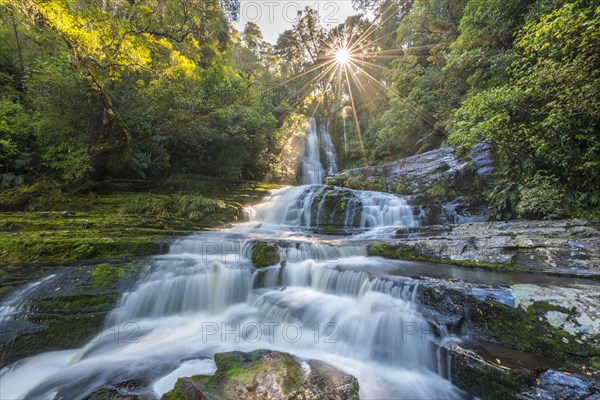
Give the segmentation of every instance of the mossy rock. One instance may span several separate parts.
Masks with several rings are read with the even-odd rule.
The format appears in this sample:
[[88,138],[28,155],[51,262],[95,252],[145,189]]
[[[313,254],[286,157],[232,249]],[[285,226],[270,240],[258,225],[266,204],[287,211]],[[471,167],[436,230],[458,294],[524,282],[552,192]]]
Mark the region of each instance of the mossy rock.
[[261,268],[277,264],[279,264],[281,260],[277,246],[264,242],[258,242],[253,249],[251,255],[251,260],[253,264],[256,268]]
[[200,398],[232,399],[245,398],[244,394],[252,395],[259,384],[267,385],[286,396],[292,392],[299,389],[302,383],[302,368],[292,355],[285,353],[272,352],[265,350],[258,350],[250,353],[234,352],[216,354],[214,358],[217,370],[213,376],[199,375],[187,378],[180,378],[172,390],[163,395],[162,400],[178,400]]
[[216,354],[214,358],[217,369],[214,375],[200,375],[178,379],[173,389],[162,396],[162,400],[219,399],[225,400],[242,399],[306,398],[331,398],[358,399],[358,383],[355,378],[323,363],[310,361],[310,373],[305,373],[299,361],[291,354],[266,350],[257,350],[249,353],[233,352]]
[[[311,206],[311,219],[310,224],[317,229],[319,233],[330,234],[338,234],[342,233],[346,227],[346,219],[348,208],[348,204],[356,195],[350,190],[346,190],[332,187],[328,187],[313,199]],[[353,218],[348,227],[359,227],[361,218],[361,209],[357,206]]]
[[0,193],[0,211],[7,211],[0,213],[0,262],[54,261],[103,259],[126,256],[144,256],[166,251],[165,244],[169,239],[182,236],[196,231],[214,228],[237,220],[243,205],[257,202],[271,189],[279,186],[247,181],[230,182],[220,178],[192,175],[178,174],[155,182],[124,180],[115,180],[87,185],[97,191],[84,193],[62,191],[59,183],[51,181],[41,181],[29,186],[16,188]]

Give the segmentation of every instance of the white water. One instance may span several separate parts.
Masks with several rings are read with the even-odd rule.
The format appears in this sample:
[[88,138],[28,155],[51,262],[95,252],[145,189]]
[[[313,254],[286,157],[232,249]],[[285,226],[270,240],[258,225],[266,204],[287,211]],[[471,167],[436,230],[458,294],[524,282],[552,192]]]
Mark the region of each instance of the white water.
[[320,136],[321,140],[321,144],[324,150],[326,158],[327,164],[327,174],[333,174],[338,172],[337,159],[332,139],[330,133],[330,127],[329,129],[330,121],[326,120],[321,127],[321,132]]
[[[431,350],[433,335],[429,325],[418,311],[417,282],[408,278],[395,278],[379,273],[382,259],[366,257],[366,248],[353,242],[353,237],[328,239],[308,237],[312,200],[326,187],[316,185],[279,190],[248,215],[253,220],[228,231],[205,233],[181,239],[172,244],[169,254],[152,259],[134,289],[124,295],[108,317],[103,332],[80,349],[45,353],[22,360],[0,371],[0,399],[79,399],[100,388],[129,379],[142,379],[148,383],[141,394],[160,396],[171,388],[178,377],[214,373],[214,353],[234,350],[247,351],[264,348],[288,352],[309,359],[319,359],[353,375],[359,380],[361,398],[368,399],[442,399],[461,398],[461,392],[433,371],[442,371],[440,356]],[[355,210],[362,209],[361,227],[369,233],[386,226],[409,226],[414,223],[410,209],[396,196],[372,192],[354,192]],[[256,270],[250,263],[249,256],[256,239],[279,242],[281,256],[288,263]]]
[[[319,125],[315,118],[310,118],[310,126],[305,144],[305,154],[302,161],[301,183],[305,185],[316,184],[322,183],[325,173],[330,174],[338,172],[335,150],[329,131],[329,122],[324,122]],[[323,150],[327,160],[321,160],[321,149]],[[323,166],[322,161],[326,161],[327,171]]]
[[25,285],[22,289],[15,292],[6,299],[0,306],[0,323],[13,320],[16,315],[22,312],[27,303],[27,296],[37,287],[45,282],[52,280],[57,275],[53,274],[39,280]]
[[[333,222],[329,219],[334,215],[327,215],[330,210],[323,206],[330,196],[338,196],[341,191],[347,196],[342,221],[347,230],[358,230],[364,232],[368,238],[383,232],[392,234],[394,229],[418,226],[418,222],[413,216],[411,207],[400,197],[387,193],[367,191],[358,191],[344,188],[332,189],[323,185],[310,185],[282,189],[274,192],[269,200],[255,207],[253,213],[254,220],[268,226],[282,227],[281,226],[306,228],[317,227],[324,223]],[[360,219],[355,218],[358,212]],[[319,203],[315,201],[320,198]]]

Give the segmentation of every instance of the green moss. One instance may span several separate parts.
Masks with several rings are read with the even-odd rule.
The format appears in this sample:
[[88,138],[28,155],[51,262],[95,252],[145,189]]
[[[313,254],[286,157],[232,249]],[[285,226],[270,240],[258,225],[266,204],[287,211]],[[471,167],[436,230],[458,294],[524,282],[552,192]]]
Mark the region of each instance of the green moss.
[[578,343],[573,335],[561,328],[550,325],[545,314],[549,311],[556,311],[567,314],[573,314],[573,310],[543,301],[535,301],[526,310],[506,307],[498,307],[488,310],[481,310],[484,315],[490,314],[490,318],[486,318],[485,329],[485,334],[503,344],[520,350],[539,354],[577,363],[586,363],[591,358],[600,356],[600,348],[590,342]]
[[93,286],[99,288],[103,288],[108,287],[112,285],[121,277],[125,274],[121,265],[112,265],[108,263],[100,263],[92,270],[91,274],[93,278]]
[[377,256],[386,258],[390,259],[409,260],[416,260],[425,259],[418,255],[415,251],[411,249],[407,249],[399,246],[392,246],[387,243],[371,243],[368,248],[368,256]]
[[394,186],[394,193],[401,195],[408,195],[412,193],[412,190],[400,181],[398,181]]
[[[89,193],[81,194],[73,193],[63,194],[53,189],[50,183],[38,183],[34,186],[0,194],[0,203],[9,208],[25,208],[31,211],[7,212],[0,213],[0,263],[17,262],[101,259],[128,256],[138,256],[154,254],[164,249],[165,241],[195,231],[217,227],[236,220],[243,205],[256,202],[270,189],[277,186],[253,182],[225,182],[218,179],[199,176],[178,175],[172,178],[155,183],[162,193],[135,192]],[[118,187],[118,182],[111,181],[112,190]],[[44,195],[53,192],[51,196]]]
[[512,398],[515,392],[535,383],[536,373],[529,370],[501,370],[497,367],[483,363],[472,363],[469,367],[475,370],[469,373],[478,378],[474,381],[472,380],[468,382],[470,394],[480,396],[485,399],[494,400],[502,400]]
[[[345,219],[348,202],[353,195],[352,191],[336,189],[332,188],[327,188],[314,198],[311,207],[311,225],[317,227],[318,233],[331,234],[339,234],[345,227]],[[356,227],[360,222],[360,210],[356,210],[354,221],[352,221],[352,226]]]
[[256,268],[260,268],[269,266],[277,264],[281,261],[278,249],[276,246],[269,244],[265,242],[258,242],[252,251],[251,260],[253,264]]
[[27,316],[27,321],[37,325],[41,330],[21,334],[13,338],[1,338],[0,343],[0,351],[3,355],[1,366],[28,356],[45,352],[78,347],[92,339],[97,335],[101,328],[106,315],[115,305],[119,297],[119,293],[107,293],[105,294],[84,294],[38,299]]
[[381,177],[373,177],[375,176],[368,177],[364,175],[360,174],[354,174],[345,173],[335,176],[333,183],[337,186],[358,190],[386,191],[385,178]]
[[372,178],[368,178],[365,183],[365,190],[376,191],[384,192],[386,189],[385,183],[380,179]]
[[442,198],[446,196],[446,189],[440,186],[433,186],[426,190],[425,193],[426,196],[433,199],[438,199]]
[[199,375],[186,378],[180,378],[172,390],[163,395],[162,400],[173,400],[188,399],[189,397],[184,395],[182,388],[189,383],[193,385],[210,398],[230,398],[243,396],[243,389],[257,385],[255,381],[259,375],[266,374],[282,379],[278,382],[284,394],[289,394],[301,387],[303,380],[303,373],[300,365],[291,355],[280,353],[274,360],[268,357],[268,351],[262,350],[257,350],[250,353],[243,353],[235,352],[215,354],[214,358],[217,369],[214,375]]

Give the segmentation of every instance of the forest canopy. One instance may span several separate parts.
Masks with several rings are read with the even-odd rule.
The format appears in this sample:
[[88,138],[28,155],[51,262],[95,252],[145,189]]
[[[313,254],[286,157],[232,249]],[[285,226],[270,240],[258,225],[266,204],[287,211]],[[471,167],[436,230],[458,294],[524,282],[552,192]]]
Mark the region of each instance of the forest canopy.
[[[355,0],[356,14],[337,26],[322,26],[317,11],[306,7],[292,28],[282,33],[276,43],[266,42],[258,25],[249,22],[240,33],[231,26],[240,4],[213,0],[99,2],[56,0],[2,0],[0,23],[0,190],[11,190],[47,180],[68,188],[85,188],[89,182],[118,178],[149,180],[174,173],[208,174],[229,178],[294,182],[295,168],[291,137],[302,137],[302,116],[328,116],[341,168],[387,162],[450,144],[466,155],[478,141],[487,140],[494,144],[499,167],[495,183],[488,194],[500,217],[533,216],[547,205],[535,203],[541,198],[554,198],[551,215],[562,216],[600,207],[600,6],[592,0]],[[344,65],[334,59],[339,50],[349,53]]]

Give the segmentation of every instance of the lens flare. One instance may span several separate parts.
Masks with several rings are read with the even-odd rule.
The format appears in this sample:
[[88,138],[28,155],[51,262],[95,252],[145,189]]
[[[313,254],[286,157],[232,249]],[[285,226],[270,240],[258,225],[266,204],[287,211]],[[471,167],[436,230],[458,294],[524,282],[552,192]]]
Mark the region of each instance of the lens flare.
[[337,63],[343,65],[344,65],[348,64],[351,60],[351,54],[349,50],[349,49],[344,47],[339,49],[335,52],[335,58]]

